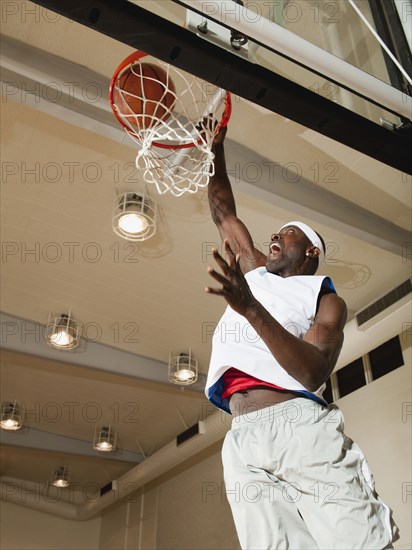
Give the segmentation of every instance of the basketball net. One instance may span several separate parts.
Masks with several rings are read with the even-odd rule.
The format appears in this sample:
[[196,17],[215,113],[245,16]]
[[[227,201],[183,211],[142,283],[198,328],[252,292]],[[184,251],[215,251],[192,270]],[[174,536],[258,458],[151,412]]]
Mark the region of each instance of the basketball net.
[[[113,76],[110,87],[110,100],[114,114],[129,135],[139,146],[136,162],[137,167],[143,170],[143,179],[150,184],[154,184],[160,194],[169,192],[178,197],[186,192],[194,193],[209,183],[210,177],[214,175],[214,155],[212,151],[213,140],[220,129],[227,125],[231,112],[231,98],[228,92],[156,59],[142,52],[135,52],[121,63]],[[152,107],[148,113],[144,109],[150,98],[145,97],[145,80],[155,82],[161,85],[164,91],[157,101],[159,109],[153,108],[153,99],[150,100]],[[133,94],[121,88],[120,82],[123,72],[131,70],[141,81],[140,90]],[[166,72],[166,83],[144,75],[141,65],[145,63],[156,64]],[[134,100],[141,100],[143,107],[143,116],[139,118],[146,121],[145,126],[137,124],[137,115],[129,106],[131,95]],[[173,100],[169,108],[163,99],[173,94]],[[160,118],[156,116],[156,111],[163,114]]]

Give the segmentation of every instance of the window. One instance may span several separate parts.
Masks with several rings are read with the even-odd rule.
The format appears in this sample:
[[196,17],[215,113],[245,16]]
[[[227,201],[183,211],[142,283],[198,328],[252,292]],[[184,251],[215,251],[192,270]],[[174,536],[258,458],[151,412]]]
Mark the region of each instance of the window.
[[331,378],[329,378],[326,382],[326,387],[324,392],[323,395],[324,400],[329,404],[333,402],[333,396],[332,391]]
[[373,350],[369,353],[372,375],[374,380],[383,376],[396,369],[404,364],[403,356],[399,338],[398,335]]
[[362,359],[359,358],[354,361],[336,372],[337,379],[339,391],[339,396],[342,397],[358,389],[366,384],[366,380],[363,365]]
[[[373,381],[404,365],[403,355],[399,336],[396,336],[368,353],[369,358],[370,370],[368,366],[368,380]],[[333,374],[333,379],[330,378],[326,383],[326,388],[323,395],[325,400],[329,403],[333,403],[333,396],[332,387],[338,388],[340,399],[367,384],[366,377],[362,358],[358,358]]]

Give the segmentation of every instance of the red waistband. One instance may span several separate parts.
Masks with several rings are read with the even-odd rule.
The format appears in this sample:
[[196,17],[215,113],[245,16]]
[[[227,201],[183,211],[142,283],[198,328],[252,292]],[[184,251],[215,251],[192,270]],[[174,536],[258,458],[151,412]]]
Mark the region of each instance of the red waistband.
[[282,390],[285,389],[276,385],[260,380],[234,368],[230,368],[223,374],[223,378],[224,390],[221,398],[228,398],[236,392],[245,390],[257,386],[264,386],[270,388]]

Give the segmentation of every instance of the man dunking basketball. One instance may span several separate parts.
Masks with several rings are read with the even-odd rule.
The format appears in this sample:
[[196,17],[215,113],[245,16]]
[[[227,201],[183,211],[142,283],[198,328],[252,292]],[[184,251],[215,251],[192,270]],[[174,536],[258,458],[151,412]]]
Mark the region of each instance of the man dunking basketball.
[[221,286],[205,289],[208,293],[224,297],[228,306],[215,331],[206,393],[212,404],[233,415],[232,427],[226,436],[222,452],[226,490],[242,549],[375,549],[392,548],[392,542],[398,538],[397,529],[391,518],[391,510],[379,499],[366,461],[359,447],[343,434],[343,416],[335,405],[328,406],[322,398],[325,383],[334,368],[343,343],[343,330],[346,320],[346,307],[329,278],[315,275],[326,250],[323,241],[315,231],[301,222],[290,222],[273,234],[267,256],[255,248],[249,231],[237,216],[234,198],[226,170],[224,151],[225,128],[217,134],[214,142],[215,174],[211,179],[208,192],[212,217],[225,244],[226,260],[214,249],[213,255],[220,270],[208,268],[209,275]]

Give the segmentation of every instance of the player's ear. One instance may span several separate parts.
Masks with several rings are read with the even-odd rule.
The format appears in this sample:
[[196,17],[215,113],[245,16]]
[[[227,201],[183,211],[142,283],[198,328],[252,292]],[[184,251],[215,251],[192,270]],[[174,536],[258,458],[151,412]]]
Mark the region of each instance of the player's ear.
[[306,256],[307,256],[314,259],[314,258],[318,257],[320,253],[320,249],[317,247],[313,245],[306,249]]

